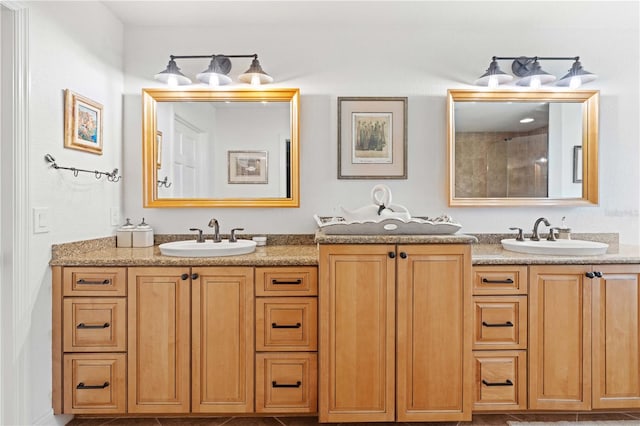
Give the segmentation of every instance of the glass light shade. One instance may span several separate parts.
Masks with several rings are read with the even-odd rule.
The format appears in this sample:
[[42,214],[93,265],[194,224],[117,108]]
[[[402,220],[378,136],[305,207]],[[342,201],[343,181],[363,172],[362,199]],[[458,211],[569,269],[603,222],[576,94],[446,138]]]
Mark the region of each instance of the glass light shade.
[[496,60],[493,60],[488,68],[485,73],[474,82],[475,85],[482,86],[487,86],[491,88],[494,88],[501,84],[509,83],[514,77],[505,73],[501,70]]
[[231,68],[231,63],[228,57],[220,55],[216,56],[213,56],[208,68],[195,76],[197,80],[205,84],[212,86],[225,85],[231,83],[231,78],[227,75]]
[[583,69],[580,62],[577,59],[573,64],[571,68],[566,75],[561,78],[556,84],[557,86],[561,86],[565,87],[568,86],[573,89],[581,86],[598,78],[596,77],[598,76]]
[[182,85],[186,85],[191,84],[191,80],[183,74],[181,72],[175,61],[171,59],[168,64],[166,69],[155,75],[154,78],[155,79],[171,86]]
[[251,85],[267,84],[273,82],[273,78],[263,71],[257,58],[252,60],[252,63],[248,70],[242,74],[238,76],[238,79],[243,82],[253,84]]
[[527,86],[535,88],[539,88],[541,85],[551,83],[555,81],[556,77],[552,75],[541,69],[541,67],[537,60],[532,65],[532,69],[529,73],[519,80],[516,84],[520,86]]

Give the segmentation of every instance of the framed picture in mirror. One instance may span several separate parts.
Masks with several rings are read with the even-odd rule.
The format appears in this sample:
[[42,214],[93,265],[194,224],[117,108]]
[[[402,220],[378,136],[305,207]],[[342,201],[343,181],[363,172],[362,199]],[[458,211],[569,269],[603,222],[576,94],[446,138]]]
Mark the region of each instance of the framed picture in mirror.
[[268,151],[228,151],[228,184],[268,184]]

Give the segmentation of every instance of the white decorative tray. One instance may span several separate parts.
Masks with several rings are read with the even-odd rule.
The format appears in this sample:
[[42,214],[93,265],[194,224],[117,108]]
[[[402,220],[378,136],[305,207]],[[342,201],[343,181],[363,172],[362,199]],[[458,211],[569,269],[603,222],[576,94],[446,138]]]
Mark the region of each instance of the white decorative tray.
[[453,221],[449,216],[444,215],[436,218],[420,217],[413,217],[408,220],[397,218],[387,218],[380,220],[346,221],[343,217],[321,217],[314,214],[314,218],[320,230],[329,235],[418,235],[441,234],[454,234],[463,226]]

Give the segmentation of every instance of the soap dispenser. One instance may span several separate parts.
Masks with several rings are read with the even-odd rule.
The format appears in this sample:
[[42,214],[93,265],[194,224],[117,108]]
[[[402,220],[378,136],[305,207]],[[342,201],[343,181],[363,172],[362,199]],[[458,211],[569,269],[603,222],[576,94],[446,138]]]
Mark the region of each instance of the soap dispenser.
[[558,232],[558,237],[559,239],[563,239],[570,240],[571,238],[571,228],[567,227],[565,222],[566,218],[566,217],[563,216],[561,222],[562,220],[561,226],[557,228]]
[[121,247],[132,247],[132,232],[135,227],[131,222],[129,218],[127,218],[126,223],[116,230],[116,246],[120,248]]
[[143,218],[141,223],[134,228],[132,232],[132,247],[149,247],[153,246],[154,240],[154,236],[153,229],[147,224]]

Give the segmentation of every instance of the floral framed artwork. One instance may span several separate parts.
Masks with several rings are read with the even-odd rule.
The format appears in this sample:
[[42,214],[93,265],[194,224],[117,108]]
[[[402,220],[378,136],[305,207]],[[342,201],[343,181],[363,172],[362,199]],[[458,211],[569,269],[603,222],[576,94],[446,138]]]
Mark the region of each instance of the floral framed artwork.
[[228,184],[268,184],[268,151],[228,151]]
[[163,136],[162,131],[157,130],[159,131],[156,131],[156,167],[157,169],[161,169],[162,165],[162,140]]
[[338,179],[407,179],[407,97],[338,97]]
[[64,140],[64,147],[75,149],[101,155],[103,148],[102,125],[102,116],[103,106],[97,102],[73,92],[69,89],[65,89]]

